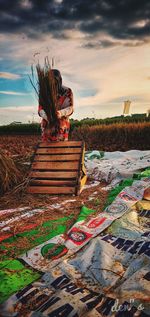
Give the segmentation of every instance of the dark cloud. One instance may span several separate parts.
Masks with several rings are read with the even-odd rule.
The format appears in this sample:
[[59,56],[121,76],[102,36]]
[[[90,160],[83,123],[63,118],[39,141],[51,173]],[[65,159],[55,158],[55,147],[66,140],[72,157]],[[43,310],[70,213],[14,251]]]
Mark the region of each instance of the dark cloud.
[[[18,33],[22,32],[31,37],[36,37],[44,33],[51,33],[54,37],[61,38],[66,38],[65,30],[70,30],[77,29],[88,35],[93,37],[101,32],[110,35],[115,40],[136,40],[142,42],[142,40],[150,36],[150,0],[100,0],[62,0],[62,2],[55,0],[5,0],[0,0],[0,9],[1,15],[0,26],[1,32]],[[103,43],[99,43],[99,46],[104,47],[114,46],[115,41],[110,42],[108,41],[103,41]],[[94,47],[94,44],[88,42],[85,47]]]
[[100,41],[94,41],[88,42],[83,45],[83,47],[87,48],[91,49],[89,48],[101,49],[106,48],[110,48],[118,45],[122,45],[121,44],[120,42],[115,42],[114,40],[114,42],[107,40],[102,40]]
[[112,48],[118,46],[135,47],[141,46],[145,44],[149,43],[149,41],[145,39],[146,40],[125,41],[119,41],[121,40],[115,41],[108,40],[92,41],[88,41],[83,44],[82,47],[90,49],[101,49]]

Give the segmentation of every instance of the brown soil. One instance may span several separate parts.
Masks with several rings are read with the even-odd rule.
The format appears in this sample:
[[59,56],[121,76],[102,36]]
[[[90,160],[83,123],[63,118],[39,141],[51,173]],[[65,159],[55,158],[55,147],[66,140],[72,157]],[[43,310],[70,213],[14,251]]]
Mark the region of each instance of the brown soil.
[[[42,231],[42,224],[47,221],[61,218],[65,216],[74,215],[67,223],[68,228],[74,223],[83,205],[98,212],[102,212],[107,196],[107,192],[102,190],[104,184],[100,184],[96,186],[90,186],[82,191],[79,196],[72,195],[63,195],[59,196],[51,195],[29,194],[26,192],[28,175],[30,168],[30,161],[34,152],[34,148],[37,143],[37,138],[32,138],[32,147],[30,143],[30,152],[28,147],[24,145],[24,150],[22,154],[22,146],[19,151],[19,137],[16,141],[18,142],[17,147],[17,153],[14,157],[15,148],[11,146],[13,137],[6,137],[1,140],[2,150],[6,152],[5,144],[7,144],[7,149],[9,149],[9,153],[7,153],[15,162],[18,169],[21,170],[23,177],[22,182],[0,197],[0,210],[16,209],[22,207],[28,207],[28,210],[15,210],[12,214],[7,212],[0,216],[0,221],[12,221],[7,224],[3,226],[7,229],[3,233],[15,236],[16,233],[22,232],[22,228],[32,225],[36,225],[41,226]],[[6,249],[4,250],[10,257],[16,257],[17,252],[21,253],[24,248],[28,249],[32,243],[27,238],[23,237],[17,240],[17,245],[5,245]],[[42,213],[37,213],[29,217],[22,217],[25,212],[35,209],[36,208],[42,208]],[[21,144],[27,142],[27,136],[25,139],[21,138],[20,139]],[[89,179],[86,185],[93,185],[91,180]],[[17,217],[17,221],[13,221],[13,217]],[[44,231],[39,233],[45,235]]]

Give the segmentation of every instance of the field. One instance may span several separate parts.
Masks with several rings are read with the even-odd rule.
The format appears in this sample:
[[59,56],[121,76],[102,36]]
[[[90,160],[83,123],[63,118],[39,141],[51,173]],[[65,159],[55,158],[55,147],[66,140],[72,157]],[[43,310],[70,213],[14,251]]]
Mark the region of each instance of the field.
[[[89,125],[86,120],[84,124],[71,127],[70,140],[83,140],[85,143],[86,150],[91,150],[95,149],[105,151],[125,151],[133,149],[146,150],[150,150],[150,122],[115,123],[111,124]],[[14,155],[24,157],[30,156],[33,152],[35,146],[40,140],[40,131],[39,126],[34,124],[32,125],[28,125],[10,126],[0,127],[0,146],[7,155],[14,156]],[[30,133],[33,129],[33,134]]]
[[92,126],[84,125],[80,127],[74,129],[72,133],[72,139],[77,140],[82,140],[85,142],[87,151],[92,149],[105,151],[126,151],[134,149],[141,150],[150,150],[150,122],[139,122],[137,123],[119,123],[107,125],[102,125]]
[[[12,295],[19,291],[20,294],[25,287],[32,283],[38,288],[41,284],[40,279],[45,265],[53,263],[51,260],[56,259],[64,255],[62,250],[65,250],[61,242],[55,242],[51,239],[61,233],[65,242],[70,240],[70,228],[72,227],[73,236],[77,244],[77,256],[76,252],[71,259],[77,259],[80,263],[80,247],[83,247],[85,265],[89,264],[90,254],[92,255],[92,259],[90,263],[91,272],[94,272],[94,291],[99,284],[99,273],[95,272],[96,265],[99,265],[102,272],[106,271],[106,280],[110,277],[110,287],[112,276],[117,277],[124,284],[124,275],[128,269],[124,264],[118,255],[122,246],[116,243],[115,256],[112,252],[112,245],[103,240],[103,235],[116,235],[116,241],[132,242],[132,234],[136,233],[140,234],[141,230],[147,230],[148,219],[139,216],[143,213],[143,208],[149,209],[148,201],[144,202],[147,205],[140,207],[140,203],[137,204],[137,210],[131,210],[118,219],[118,213],[124,205],[129,209],[128,202],[121,205],[117,204],[113,217],[107,211],[108,219],[106,216],[105,207],[110,205],[119,193],[129,186],[133,195],[132,183],[132,179],[125,180],[121,185],[110,190],[104,188],[110,181],[105,181],[97,182],[95,177],[94,181],[90,174],[85,188],[79,196],[33,195],[27,193],[26,191],[32,158],[37,144],[40,140],[40,134],[31,135],[25,134],[3,135],[0,136],[0,159],[5,158],[3,164],[7,167],[6,161],[9,157],[14,163],[21,176],[17,184],[13,184],[9,190],[1,191],[0,202],[0,223],[1,227],[0,264],[2,269],[0,291],[2,303]],[[86,150],[112,151],[124,151],[133,149],[146,150],[150,149],[150,122],[141,123],[115,124],[109,125],[87,126],[87,125],[74,128],[71,134],[71,140],[85,140]],[[30,311],[34,309],[38,303],[35,296],[34,300],[27,295],[27,299],[22,306],[14,306],[14,309],[20,309],[19,316],[26,317]],[[77,288],[84,287],[90,289],[91,285],[88,285],[84,277],[86,273],[81,271],[81,278],[74,276],[72,281],[77,284]],[[90,243],[86,245],[84,250],[84,241],[79,240],[83,237],[84,230],[90,233],[91,243],[96,243],[91,252]],[[105,243],[104,249],[102,249],[102,254],[99,254],[97,240],[102,239],[102,244]],[[134,160],[129,154],[125,167],[129,167],[130,163],[134,164]],[[129,288],[135,283],[135,289],[138,289],[139,283],[138,278],[131,284],[128,278]],[[142,302],[142,295],[137,294],[135,290],[132,294],[133,298],[137,298]],[[83,222],[77,233],[73,226],[78,224],[81,218]],[[104,153],[102,151],[102,160],[97,160],[104,164],[104,170],[108,160],[103,160]],[[130,204],[133,205],[132,196],[127,192],[124,197],[131,199]],[[139,159],[143,168],[144,156],[142,152]],[[62,263],[67,270],[68,262],[62,258]],[[145,270],[145,258],[142,254],[141,262]],[[104,294],[109,297],[109,289],[105,287]],[[28,259],[22,261],[20,257],[25,254]],[[129,240],[122,239],[125,230],[128,239]],[[58,276],[57,267],[54,268],[54,276]],[[146,152],[145,159],[149,167],[148,155]],[[75,272],[75,268],[71,271],[69,263],[69,277],[71,272]],[[31,253],[31,263],[25,262],[30,259],[30,251]],[[6,167],[6,173],[5,178],[9,176]],[[145,274],[142,267],[140,274]],[[85,249],[89,247],[89,254]],[[89,273],[89,268],[84,267]],[[100,172],[104,172],[101,166]],[[130,293],[126,295],[128,300]],[[130,230],[127,231],[128,223]],[[94,238],[95,233],[99,236]],[[139,196],[139,188],[137,187],[138,194]],[[112,169],[112,174],[116,175]],[[149,210],[144,210],[148,214]],[[136,196],[136,190],[134,186],[135,194]],[[45,253],[41,250],[47,250]],[[133,253],[133,262],[135,259]],[[114,299],[116,295],[114,290]],[[94,162],[89,159],[90,163]],[[137,213],[136,219],[134,214]],[[97,257],[95,261],[93,257]],[[11,307],[11,299],[9,304]]]
[[[107,196],[107,192],[102,191],[100,186],[90,187],[86,189],[78,196],[74,196],[64,195],[60,196],[38,195],[33,195],[26,193],[26,180],[28,180],[28,175],[30,170],[30,166],[31,160],[35,150],[36,145],[40,140],[40,135],[16,135],[10,136],[11,135],[4,136],[3,134],[0,138],[0,147],[3,153],[7,156],[13,160],[17,168],[21,172],[22,178],[20,183],[20,181],[9,190],[0,195],[0,200],[1,210],[13,209],[14,207],[16,211],[13,215],[17,217],[22,215],[22,212],[17,211],[17,207],[18,208],[29,208],[29,210],[36,208],[44,208],[45,210],[42,215],[42,219],[40,214],[31,216],[30,218],[22,219],[18,222],[10,224],[10,229],[13,234],[20,231],[22,227],[30,227],[31,223],[35,223],[39,226],[44,222],[59,218],[73,214],[73,218],[71,220],[68,224],[69,226],[73,223],[77,216],[80,212],[82,206],[84,205],[99,212],[103,209]],[[17,241],[17,248],[20,253],[23,247],[28,247],[28,243],[26,239],[22,239],[20,243]],[[9,217],[7,213],[1,217],[3,221],[9,221]],[[14,249],[10,250],[8,245],[9,252],[8,250],[9,257],[14,257]],[[93,199],[89,200],[89,197],[93,195],[94,193]],[[88,180],[88,184],[91,182]]]
[[[85,125],[74,128],[69,139],[76,140],[83,140],[85,143],[86,150],[113,151],[125,151],[133,149],[140,150],[150,150],[150,122],[139,122],[137,123],[119,123],[115,124],[91,126]],[[39,195],[33,196],[25,193],[26,180],[28,176],[30,168],[30,163],[37,144],[40,140],[40,134],[30,135],[3,135],[0,136],[0,147],[5,155],[12,158],[22,175],[22,181],[23,185],[19,187],[16,192],[12,186],[11,192],[5,192],[3,196],[0,199],[1,207],[6,208],[11,208],[14,206],[29,206],[33,207],[44,204],[49,204],[51,197],[46,195],[45,196],[43,201],[43,196]],[[89,205],[88,199],[89,191],[94,192],[93,188],[87,190],[84,190],[78,199],[79,204],[85,203]],[[101,192],[101,196],[106,196]],[[92,206],[91,202],[89,206]]]
[[26,161],[27,157],[29,159],[32,154],[33,154],[34,148],[39,141],[40,139],[41,138],[37,135],[12,135],[14,136],[8,135],[1,135],[0,138],[0,148],[3,150],[4,154],[15,159],[17,159],[17,157],[21,158]]
[[[55,199],[58,203],[67,200],[65,199],[70,199],[70,196],[66,196],[54,197],[47,195],[34,195],[26,194],[26,181],[28,178],[32,156],[33,155],[37,144],[40,140],[40,135],[20,135],[6,136],[2,135],[0,138],[0,147],[5,155],[11,158],[14,162],[19,171],[21,171],[22,177],[21,185],[13,186],[10,191],[3,193],[0,198],[1,209],[20,207],[27,206],[31,208],[43,206],[47,206],[55,202]],[[65,213],[70,212],[73,208],[74,213],[78,213],[82,205],[85,204],[92,208],[92,202],[88,202],[89,195],[95,191],[95,186],[90,189],[84,190],[79,197],[75,198],[76,202],[76,207],[72,202],[71,207],[69,203],[66,207]],[[98,188],[97,197],[98,201],[100,198],[100,203],[99,208],[96,206],[99,210],[103,205],[107,194],[102,192],[100,187]],[[63,211],[56,208],[52,214],[52,218],[58,217],[63,215]]]

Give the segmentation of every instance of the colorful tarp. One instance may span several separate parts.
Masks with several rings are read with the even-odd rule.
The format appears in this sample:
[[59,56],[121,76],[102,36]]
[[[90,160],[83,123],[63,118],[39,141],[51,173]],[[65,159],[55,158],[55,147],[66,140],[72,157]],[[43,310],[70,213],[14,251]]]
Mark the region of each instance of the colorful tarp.
[[71,216],[69,217],[65,217],[58,220],[49,221],[44,223],[38,228],[33,230],[27,231],[21,234],[18,234],[14,237],[7,239],[1,243],[1,254],[3,251],[3,261],[0,262],[0,303],[2,302],[12,294],[17,291],[39,278],[41,276],[41,272],[35,271],[33,267],[28,267],[23,261],[15,259],[10,259],[10,253],[14,256],[21,252],[17,248],[17,243],[18,239],[25,237],[30,243],[22,246],[22,252],[26,251],[33,245],[37,245],[40,243],[56,236],[56,235],[60,235],[66,232]]
[[119,218],[125,213],[138,201],[142,199],[145,190],[150,184],[150,179],[146,178],[141,181],[134,181],[132,186],[124,188],[119,194],[114,201],[110,206],[106,207],[105,211],[92,218],[88,221],[87,220],[86,212],[92,213],[92,210],[88,210],[85,206],[81,209],[81,213],[73,227],[68,231],[67,235],[67,239],[62,235],[58,235],[54,238],[42,244],[31,250],[21,257],[22,259],[30,265],[39,270],[46,271],[57,264],[62,259],[56,259],[51,263],[49,256],[46,258],[44,258],[45,252],[49,253],[49,250],[52,250],[52,248],[59,244],[63,246],[61,251],[63,255],[68,253],[69,250],[69,255],[76,252],[86,244],[91,238],[96,236],[110,226],[111,223],[118,218]]
[[[44,271],[44,265],[47,257],[47,261],[49,264],[49,259],[54,260],[59,257],[61,261],[61,256],[68,252],[67,248],[62,245],[65,239],[63,234],[67,232],[68,224],[73,216],[59,218],[61,219],[45,222],[39,227],[33,230],[27,231],[5,240],[1,245],[1,251],[6,251],[3,255],[3,260],[0,264],[0,271],[1,269],[0,279],[1,283],[0,288],[0,303],[4,301],[7,298],[13,293],[27,285],[41,276],[41,272]],[[32,267],[28,267],[24,261],[20,260],[8,260],[9,256],[9,249],[15,256],[15,251],[17,246],[18,239],[24,238],[23,237],[27,238],[30,243],[29,245],[24,245],[25,254],[32,254],[31,259],[33,263]],[[83,206],[79,215],[77,221],[85,219],[91,214],[96,212],[93,210],[91,210]],[[32,250],[28,252],[29,246],[38,245]],[[39,258],[39,265],[34,263],[38,263],[38,258],[39,250],[41,251]],[[33,271],[36,267],[40,271],[38,272]],[[56,245],[60,244],[61,241],[61,245],[56,250]],[[51,249],[51,255],[48,254]],[[39,245],[41,241],[43,243]],[[18,249],[18,254],[20,251]]]
[[[127,186],[120,192],[111,205],[107,206],[105,211],[93,217],[94,211],[83,208],[83,212],[72,227],[67,234],[67,239],[61,234],[38,246],[37,263],[33,256],[34,249],[25,254],[22,259],[35,268],[43,270],[45,273],[38,281],[28,285],[27,287],[10,297],[2,306],[3,316],[10,316],[9,312],[11,309],[11,316],[29,316],[33,317],[56,316],[72,317],[79,316],[114,316],[119,317],[128,316],[132,317],[138,312],[139,316],[149,316],[150,307],[148,301],[150,295],[149,291],[150,267],[149,263],[150,251],[150,237],[148,229],[143,222],[143,228],[138,232],[139,224],[138,219],[143,217],[149,214],[147,207],[143,208],[141,201],[143,197],[144,189],[150,186],[150,178],[145,178],[141,180],[133,181],[132,186]],[[126,216],[126,220],[122,221],[122,230],[114,224]],[[135,209],[135,205],[138,201],[138,209]],[[45,265],[41,261],[47,261]],[[147,210],[144,214],[143,210]]]
[[95,181],[99,181],[103,180],[110,184],[104,189],[110,189],[116,186],[122,179],[132,177],[134,173],[135,173],[142,169],[146,168],[150,166],[150,151],[146,151],[130,150],[131,151],[122,152],[118,151],[112,152],[106,152],[102,153],[101,151],[93,151],[85,153],[85,165],[87,172],[88,176]]
[[1,303],[5,300],[12,294],[25,287],[25,286],[38,279],[41,275],[32,268],[30,268],[26,266],[18,260],[5,260],[7,261],[0,262],[0,303]]
[[20,252],[20,250],[16,248],[19,242],[21,245],[24,237],[28,243],[22,245],[21,249],[21,253],[25,252],[31,248],[36,245],[38,245],[52,238],[58,234],[62,234],[62,233],[66,232],[67,229],[71,219],[73,218],[73,214],[68,217],[64,217],[57,220],[52,220],[41,223],[41,225],[35,228],[34,229],[34,225],[32,229],[32,224],[29,226],[22,227],[21,232],[17,233],[16,234],[12,236],[12,232],[10,238],[6,238],[1,244],[0,247],[1,255],[1,259],[4,260],[10,258],[10,257],[19,256]]

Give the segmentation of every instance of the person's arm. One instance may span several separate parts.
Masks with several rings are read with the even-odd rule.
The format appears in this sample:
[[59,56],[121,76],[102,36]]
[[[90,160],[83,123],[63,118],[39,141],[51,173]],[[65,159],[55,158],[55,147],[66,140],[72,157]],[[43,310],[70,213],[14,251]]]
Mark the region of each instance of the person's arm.
[[73,112],[73,94],[70,88],[69,88],[67,92],[67,94],[64,100],[61,105],[62,109],[61,109],[56,113],[58,113],[58,117],[60,118],[62,117],[66,117],[70,116]]
[[47,121],[48,121],[48,119],[46,113],[41,105],[39,105],[38,109],[38,113],[40,117]]

